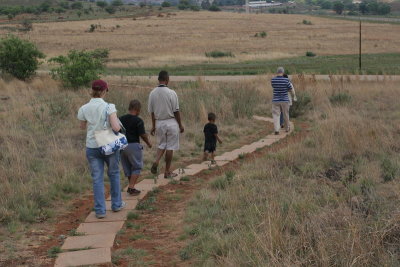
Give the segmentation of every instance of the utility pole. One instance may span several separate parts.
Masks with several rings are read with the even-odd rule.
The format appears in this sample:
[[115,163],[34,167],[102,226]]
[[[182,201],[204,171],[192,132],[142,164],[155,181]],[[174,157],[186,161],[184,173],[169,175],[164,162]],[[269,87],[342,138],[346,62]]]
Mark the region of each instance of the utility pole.
[[362,29],[361,18],[360,16],[359,23],[359,69],[361,73],[362,65],[362,57],[361,59],[362,51],[362,40],[361,42],[362,34]]
[[249,0],[246,0],[246,14],[249,14]]

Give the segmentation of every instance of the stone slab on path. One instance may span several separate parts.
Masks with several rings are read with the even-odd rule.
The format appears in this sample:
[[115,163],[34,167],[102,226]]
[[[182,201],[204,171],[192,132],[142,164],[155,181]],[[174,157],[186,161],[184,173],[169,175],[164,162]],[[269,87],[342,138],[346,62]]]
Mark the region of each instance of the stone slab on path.
[[85,220],[85,223],[102,222],[110,222],[121,221],[125,221],[129,210],[125,208],[125,209],[122,210],[117,212],[110,211],[106,213],[106,217],[101,219],[97,219],[95,215],[95,212],[92,211]]
[[66,238],[62,247],[60,248],[63,250],[79,249],[88,248],[109,248],[113,246],[114,240],[116,235],[114,234],[98,234],[100,235],[95,235],[75,236],[71,236]]
[[102,222],[84,223],[80,224],[78,228],[77,227],[77,232],[86,234],[87,235],[109,234],[115,234],[123,227],[124,221],[118,221],[116,222]]
[[225,165],[229,163],[230,163],[230,161],[222,160],[217,160],[216,163],[216,165],[220,167]]
[[[135,209],[136,206],[138,202],[137,196],[135,199],[124,199],[124,201],[126,204],[126,205],[125,209],[130,210]],[[106,210],[108,211],[112,211],[111,206],[111,201],[106,201]],[[124,196],[124,193],[123,194]]]
[[57,258],[55,263],[55,267],[81,266],[84,265],[93,265],[111,263],[111,252],[110,248],[99,248],[97,249],[93,249],[76,251],[70,252],[60,253]]

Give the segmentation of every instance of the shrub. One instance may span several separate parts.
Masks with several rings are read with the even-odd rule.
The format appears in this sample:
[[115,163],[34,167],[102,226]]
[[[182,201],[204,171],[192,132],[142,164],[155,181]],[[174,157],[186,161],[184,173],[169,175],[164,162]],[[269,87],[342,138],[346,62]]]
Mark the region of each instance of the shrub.
[[105,6],[105,11],[110,14],[114,14],[116,12],[116,8],[113,6],[107,6],[106,8]]
[[312,22],[307,20],[303,20],[302,23],[305,25],[312,25]]
[[215,12],[221,11],[221,10],[217,5],[213,4],[209,7],[209,9],[207,10]]
[[298,92],[297,95],[297,101],[295,102],[293,101],[292,105],[290,108],[289,112],[289,116],[295,118],[303,115],[310,107],[311,101],[311,97],[308,93],[304,92]]
[[120,0],[115,0],[111,2],[112,5],[117,7],[118,6],[122,6],[123,4],[124,3]]
[[264,31],[260,33],[260,37],[265,38],[267,35],[268,34]]
[[164,1],[161,6],[164,7],[170,7],[171,5],[171,3],[167,1]]
[[105,1],[99,1],[95,3],[97,4],[96,5],[99,7],[104,9],[104,8],[108,6],[108,3]]
[[207,10],[209,9],[211,5],[209,1],[207,0],[203,0],[201,3],[201,5],[202,9]]
[[91,24],[89,30],[89,32],[93,32],[97,29],[97,25],[93,24]]
[[6,72],[19,79],[24,80],[34,75],[39,65],[39,59],[44,58],[44,54],[38,50],[36,46],[32,43],[28,41],[19,39],[18,37],[10,35],[10,36],[0,40],[0,69],[2,72]]
[[104,62],[108,55],[108,50],[99,49],[92,51],[80,51],[74,50],[70,51],[67,56],[61,56],[50,59],[50,62],[58,63],[59,66],[51,70],[53,77],[62,81],[63,86],[69,88],[74,88],[76,89],[83,86],[88,86],[90,82],[99,78],[99,74],[103,71],[104,67]]
[[191,7],[190,5],[190,9],[193,11],[200,11],[200,7],[196,5],[192,5]]
[[339,1],[335,1],[333,4],[332,8],[334,12],[335,11],[338,15],[341,15],[344,9],[344,5],[343,3]]
[[71,4],[71,9],[83,9],[83,6],[82,2],[75,2]]
[[59,3],[60,8],[65,9],[69,9],[70,7],[69,3],[67,1],[63,1]]
[[307,57],[314,57],[317,55],[315,53],[311,51],[307,51],[306,54]]
[[219,51],[215,50],[217,51],[207,52],[205,53],[206,57],[220,58],[221,57],[234,57],[233,53],[231,52],[227,52]]
[[338,93],[332,94],[329,98],[330,102],[335,105],[342,105],[347,103],[351,101],[351,97],[348,93],[344,92],[340,92]]
[[65,13],[67,11],[63,8],[59,7],[60,8],[56,8],[55,11],[57,14]]
[[24,31],[29,31],[33,30],[33,25],[31,21],[25,19],[21,24],[22,28],[21,30]]
[[383,159],[381,163],[382,177],[385,182],[388,182],[394,180],[398,172],[398,167],[395,162],[393,162],[389,157],[388,159],[387,157]]

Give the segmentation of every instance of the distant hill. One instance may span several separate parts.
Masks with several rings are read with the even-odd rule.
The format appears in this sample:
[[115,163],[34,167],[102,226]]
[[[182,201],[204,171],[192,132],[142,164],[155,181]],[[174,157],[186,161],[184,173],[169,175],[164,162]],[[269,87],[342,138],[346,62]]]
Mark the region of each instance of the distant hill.
[[[46,0],[0,0],[0,5],[3,6],[8,5],[6,6],[17,5],[25,5],[29,6],[34,5],[38,5],[45,1]],[[52,2],[58,2],[54,0],[53,0]]]

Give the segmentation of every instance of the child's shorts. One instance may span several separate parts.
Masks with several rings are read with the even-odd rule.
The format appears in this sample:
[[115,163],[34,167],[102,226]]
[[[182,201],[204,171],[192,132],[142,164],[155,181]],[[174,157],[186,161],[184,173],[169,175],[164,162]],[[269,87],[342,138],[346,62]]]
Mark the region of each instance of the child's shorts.
[[140,174],[143,167],[143,146],[139,143],[129,143],[127,147],[121,152],[121,160],[125,176],[129,177],[132,175],[138,175]]
[[216,148],[216,141],[215,143],[213,142],[206,142],[204,146],[204,152],[210,153],[215,152]]

